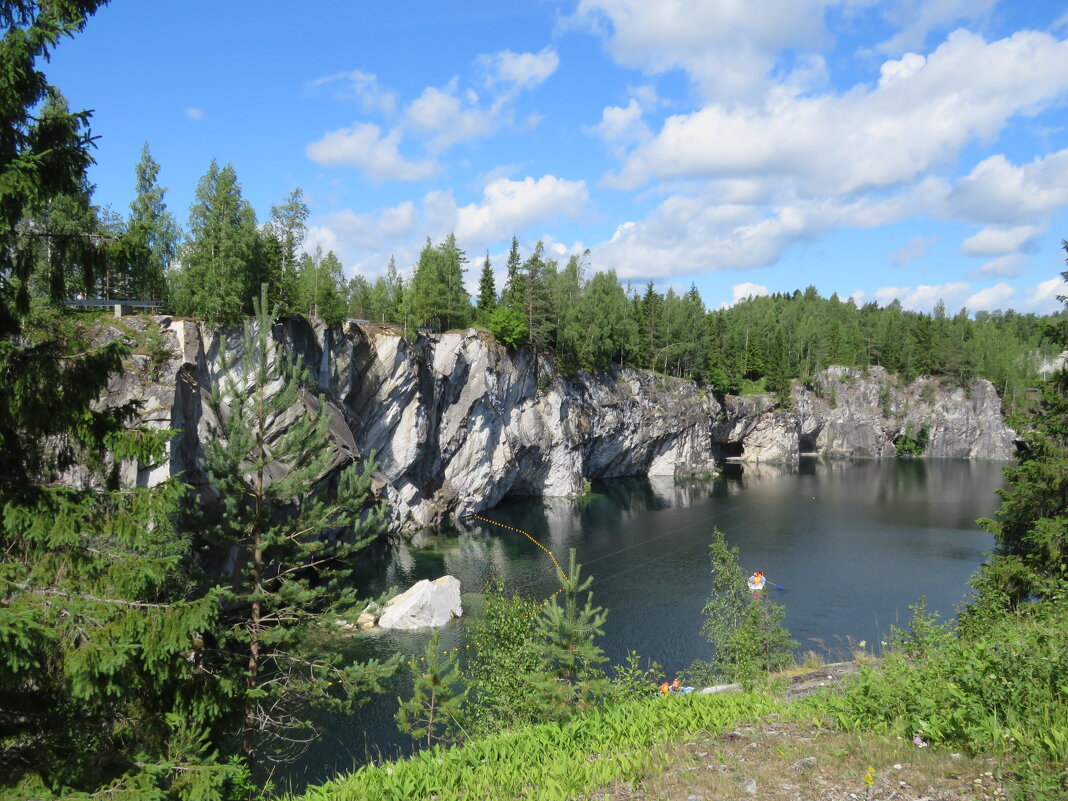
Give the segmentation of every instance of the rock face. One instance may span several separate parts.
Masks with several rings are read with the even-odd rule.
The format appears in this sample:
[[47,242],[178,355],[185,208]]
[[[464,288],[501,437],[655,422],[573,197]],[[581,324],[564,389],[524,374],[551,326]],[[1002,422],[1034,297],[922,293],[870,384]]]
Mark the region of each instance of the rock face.
[[749,461],[778,461],[806,453],[832,457],[892,457],[897,455],[897,443],[904,436],[919,444],[925,457],[1012,459],[1016,451],[1014,431],[1006,426],[1000,411],[1000,401],[990,381],[975,379],[967,388],[943,386],[939,381],[921,376],[905,386],[879,366],[859,369],[832,366],[815,376],[813,391],[795,386],[790,410],[772,410],[770,397],[731,399],[723,419],[715,423],[712,435],[721,455],[741,457]]
[[[389,502],[395,529],[415,529],[495,505],[508,495],[574,496],[583,493],[587,479],[631,475],[672,476],[710,473],[725,456],[756,461],[791,461],[800,453],[877,457],[894,456],[899,437],[925,440],[924,455],[1005,459],[1014,455],[1014,433],[1003,424],[997,395],[987,381],[974,381],[968,389],[947,389],[925,378],[902,387],[880,367],[861,371],[831,366],[816,377],[812,390],[795,388],[790,411],[775,410],[770,397],[728,398],[726,408],[694,383],[624,368],[564,378],[544,356],[536,363],[527,351],[509,351],[484,334],[470,329],[407,341],[392,327],[352,323],[335,330],[294,317],[273,326],[273,338],[309,365],[313,386],[278,426],[323,403],[330,416],[334,447],[324,481],[329,482],[349,462],[374,456],[377,463],[376,491]],[[102,404],[140,399],[144,423],[174,430],[166,462],[155,466],[123,465],[125,482],[149,487],[175,474],[211,494],[199,460],[212,416],[205,398],[222,379],[219,354],[223,342],[236,365],[243,356],[240,331],[221,332],[195,322],[160,317],[123,319],[127,331],[108,325],[100,339],[130,336],[130,329],[158,328],[157,348],[131,358],[127,372],[113,380]]]
[[405,592],[395,597],[388,602],[378,621],[379,628],[408,630],[429,627],[443,626],[451,620],[462,615],[462,611],[459,580],[452,576],[447,575],[433,581],[424,579],[418,582]]

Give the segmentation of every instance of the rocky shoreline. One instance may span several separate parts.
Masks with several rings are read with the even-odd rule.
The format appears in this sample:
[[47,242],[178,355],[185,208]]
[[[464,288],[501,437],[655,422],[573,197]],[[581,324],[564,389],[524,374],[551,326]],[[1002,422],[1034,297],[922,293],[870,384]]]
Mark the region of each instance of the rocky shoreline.
[[[706,386],[628,368],[563,377],[545,355],[535,361],[527,350],[511,351],[476,329],[420,336],[411,343],[394,327],[354,323],[335,329],[297,317],[276,323],[273,338],[308,364],[316,391],[306,393],[298,406],[312,408],[324,403],[330,414],[334,449],[325,482],[351,461],[373,455],[377,462],[376,491],[389,502],[395,530],[414,530],[497,505],[506,495],[577,496],[586,491],[589,479],[638,475],[675,476],[712,475],[727,457],[756,462],[795,462],[801,456],[893,458],[902,437],[908,437],[925,457],[1012,459],[1016,436],[1000,416],[1000,401],[991,383],[977,378],[964,389],[921,377],[906,385],[879,367],[862,370],[831,366],[814,378],[811,388],[795,385],[790,410],[774,409],[770,396],[728,397],[722,405]],[[122,337],[158,343],[132,357],[127,371],[113,380],[102,403],[142,402],[141,419],[150,426],[175,430],[165,463],[122,466],[127,484],[150,486],[178,473],[196,486],[208,487],[198,461],[211,414],[204,397],[220,380],[219,348],[223,340],[236,365],[241,359],[241,332],[216,330],[199,322],[168,317],[129,317],[102,327],[98,342]]]

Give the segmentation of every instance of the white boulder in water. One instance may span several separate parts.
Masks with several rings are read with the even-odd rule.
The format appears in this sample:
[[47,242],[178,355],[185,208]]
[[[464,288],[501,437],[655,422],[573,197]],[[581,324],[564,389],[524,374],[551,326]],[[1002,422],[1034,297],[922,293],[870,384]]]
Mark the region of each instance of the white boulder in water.
[[406,630],[446,625],[452,618],[462,616],[460,592],[460,581],[454,577],[447,575],[433,581],[424,579],[418,582],[405,592],[395,597],[388,602],[378,621],[379,627],[387,629],[402,629]]

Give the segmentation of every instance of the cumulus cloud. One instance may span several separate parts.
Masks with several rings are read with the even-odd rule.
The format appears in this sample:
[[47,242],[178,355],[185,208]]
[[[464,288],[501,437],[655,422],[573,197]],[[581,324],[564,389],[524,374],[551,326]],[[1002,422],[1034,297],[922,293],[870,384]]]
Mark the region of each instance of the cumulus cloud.
[[990,141],[1013,115],[1028,112],[1068,91],[1068,46],[1043,33],[1025,31],[992,43],[959,29],[926,59],[906,57],[884,66],[880,83],[873,87],[860,85],[845,93],[802,96],[786,92],[772,95],[761,105],[710,104],[693,113],[670,116],[654,139],[635,148],[610,183],[618,188],[633,189],[655,179],[773,175],[793,182],[808,194],[842,194],[890,187],[914,181],[933,167],[950,164],[964,146],[977,139]]
[[[371,122],[356,122],[350,127],[327,132],[321,139],[306,146],[306,154],[314,161],[328,167],[350,166],[358,168],[374,180],[421,180],[438,173],[437,156],[452,145],[490,135],[512,122],[514,102],[519,92],[544,82],[559,66],[559,57],[550,47],[538,53],[517,53],[507,50],[477,59],[488,71],[486,82],[490,97],[484,98],[471,88],[461,89],[458,77],[441,86],[427,86],[398,113],[397,94],[381,86],[375,75],[358,70],[337,73],[313,80],[311,87],[332,87],[337,99],[356,99],[364,111],[390,117],[398,116],[388,134],[383,135],[379,127]],[[401,155],[400,146],[414,141],[422,146],[430,158],[408,161]],[[523,123],[530,128],[539,123],[540,116],[531,112]]]
[[640,142],[648,141],[652,135],[650,130],[642,118],[643,111],[637,99],[632,97],[626,106],[606,106],[602,112],[602,119],[598,124],[584,128],[586,133],[601,140],[615,152],[616,156],[622,158],[626,152],[626,148]]
[[947,28],[961,22],[978,20],[990,13],[999,0],[905,0],[885,6],[884,18],[899,29],[896,34],[876,47],[879,52],[892,55],[911,49],[918,49],[924,46],[928,36],[933,30]]
[[1009,228],[993,227],[986,227],[964,240],[960,248],[962,255],[977,256],[997,256],[1012,253],[1026,249],[1033,245],[1036,236],[1040,233],[1040,229],[1034,226],[1018,226]]
[[652,75],[678,69],[687,72],[706,96],[730,101],[750,97],[762,90],[765,77],[775,64],[779,51],[789,48],[809,48],[826,40],[822,9],[839,3],[822,0],[765,0],[758,4],[712,0],[581,0],[570,23],[589,27],[605,38],[608,51],[617,63]]
[[559,58],[555,51],[548,47],[537,53],[515,53],[510,50],[480,56],[478,61],[487,71],[485,83],[488,87],[498,87],[503,85],[512,90],[532,88],[546,81],[559,67]]
[[902,248],[892,252],[889,255],[890,260],[900,268],[910,262],[923,257],[926,253],[928,248],[939,240],[937,236],[914,236],[909,239]]
[[1027,222],[1043,216],[1068,203],[1068,148],[1036,159],[1025,165],[1014,165],[1003,155],[995,155],[980,162],[970,173],[955,184],[947,200],[949,212],[961,218],[998,225]]
[[1040,314],[1048,314],[1064,309],[1063,302],[1059,300],[1058,296],[1068,295],[1068,284],[1059,275],[1038,284],[1032,289],[1025,292],[1025,298],[1024,309]]
[[733,305],[748,298],[760,296],[766,296],[769,294],[768,287],[750,282],[743,282],[743,283],[732,285],[732,302],[728,305]]
[[1013,253],[1000,256],[985,263],[979,269],[968,274],[968,278],[978,278],[991,276],[1008,277],[1016,277],[1020,275],[1020,269],[1026,261],[1026,257],[1020,254]]
[[460,93],[457,87],[457,81],[453,81],[444,88],[428,87],[405,108],[405,118],[409,128],[420,135],[430,136],[429,144],[432,150],[440,151],[453,144],[487,135],[496,127],[499,107],[482,108],[478,104],[478,95],[472,91]]
[[[348,267],[366,274],[377,274],[384,270],[391,254],[396,255],[398,264],[405,268],[414,262],[427,236],[437,243],[454,231],[459,246],[470,254],[480,254],[496,243],[509,240],[513,234],[523,237],[533,227],[562,216],[575,217],[584,211],[589,198],[585,182],[564,180],[550,174],[536,179],[528,177],[520,181],[498,178],[484,186],[481,201],[462,206],[458,205],[451,190],[433,190],[425,193],[420,202],[405,201],[374,213],[362,214],[347,209],[320,217],[309,229],[309,240],[339,254]],[[542,236],[550,252],[564,254],[583,251],[581,242],[560,248],[551,236]],[[478,283],[476,274],[468,277]]]
[[395,129],[383,137],[378,126],[371,123],[356,123],[351,127],[329,132],[319,140],[306,146],[306,154],[313,161],[327,167],[355,167],[376,181],[392,180],[405,181],[423,180],[432,176],[439,170],[432,160],[417,161],[407,161],[399,151],[400,132]]
[[952,308],[961,306],[964,300],[972,294],[970,285],[965,282],[952,282],[939,285],[921,285],[914,287],[886,287],[875,290],[873,296],[883,307],[897,299],[906,310],[930,312],[940,300],[944,301],[947,307]]
[[698,274],[726,270],[744,270],[770,266],[794,243],[810,241],[838,227],[870,228],[897,222],[912,214],[915,208],[933,203],[929,196],[941,198],[938,187],[923,182],[908,191],[884,198],[818,198],[780,197],[773,207],[751,202],[724,202],[719,195],[723,188],[714,184],[708,193],[669,196],[641,220],[622,223],[610,239],[591,248],[597,264],[615,268],[621,276],[631,278],[661,278],[679,273]]
[[365,113],[377,113],[389,116],[395,113],[397,106],[397,97],[395,93],[382,87],[376,75],[358,70],[353,70],[321,77],[311,82],[312,87],[331,87],[336,98],[344,100],[354,99]]
[[990,311],[1007,308],[1010,300],[1015,296],[1015,290],[1004,282],[985,288],[974,293],[967,297],[963,304],[971,311],[983,310]]
[[562,216],[576,217],[582,212],[588,202],[588,193],[585,181],[568,181],[549,174],[536,180],[530,176],[519,182],[500,178],[486,185],[481,202],[462,207],[457,210],[456,234],[458,239],[479,242],[488,242],[522,229],[535,222]]

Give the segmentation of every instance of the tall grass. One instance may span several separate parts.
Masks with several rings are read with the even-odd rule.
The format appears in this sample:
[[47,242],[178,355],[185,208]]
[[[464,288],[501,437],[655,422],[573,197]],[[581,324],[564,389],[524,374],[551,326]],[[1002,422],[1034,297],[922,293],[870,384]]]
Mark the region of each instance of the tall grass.
[[1014,798],[1031,800],[1068,798],[1068,602],[1051,600],[1029,606],[1025,614],[1008,614],[965,636],[959,636],[918,609],[910,628],[898,632],[879,669],[864,667],[842,696],[817,698],[811,702],[833,715],[842,728],[893,733],[908,738],[919,737],[923,743],[1000,757],[1011,776],[1010,789]]
[[441,801],[467,799],[483,801],[522,799],[551,801],[571,797],[617,781],[636,781],[666,758],[651,746],[676,739],[687,732],[716,731],[774,710],[778,703],[763,692],[732,696],[672,696],[634,701],[601,708],[582,718],[562,723],[544,723],[501,733],[449,748],[435,746],[407,759],[380,765],[366,765],[349,775],[308,791],[303,801],[389,801],[433,797]]

